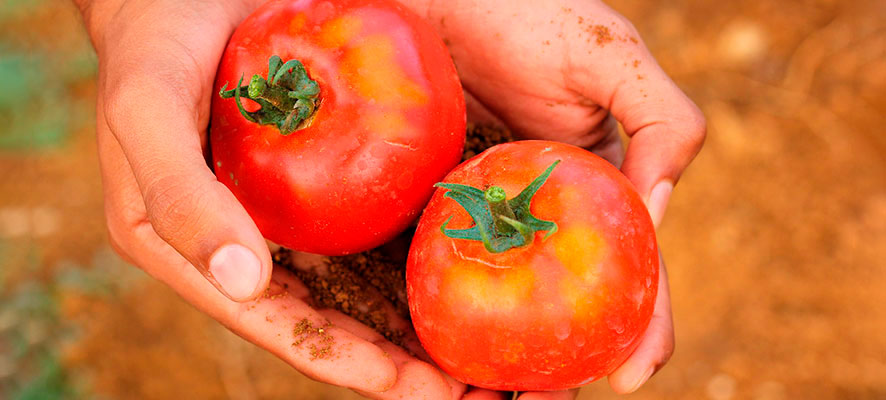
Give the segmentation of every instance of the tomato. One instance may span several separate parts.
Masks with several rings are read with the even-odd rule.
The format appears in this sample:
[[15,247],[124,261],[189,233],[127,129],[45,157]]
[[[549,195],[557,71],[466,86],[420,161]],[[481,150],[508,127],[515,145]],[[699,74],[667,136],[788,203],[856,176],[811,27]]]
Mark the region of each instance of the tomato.
[[266,238],[283,246],[302,251],[330,255],[348,254],[373,248],[393,238],[415,220],[434,190],[433,185],[459,162],[465,138],[465,104],[456,70],[443,42],[426,22],[392,0],[269,1],[242,22],[230,39],[217,71],[215,90],[222,94],[213,98],[210,137],[213,165],[217,176],[241,202]]
[[[644,204],[630,182],[611,164],[584,149],[560,143],[541,141],[519,141],[495,146],[458,166],[447,176],[423,212],[410,249],[407,265],[407,293],[413,324],[423,346],[441,369],[462,382],[489,389],[529,391],[566,389],[586,384],[610,373],[628,357],[637,346],[650,321],[657,291],[659,260],[653,225]],[[502,219],[491,215],[510,215]]]

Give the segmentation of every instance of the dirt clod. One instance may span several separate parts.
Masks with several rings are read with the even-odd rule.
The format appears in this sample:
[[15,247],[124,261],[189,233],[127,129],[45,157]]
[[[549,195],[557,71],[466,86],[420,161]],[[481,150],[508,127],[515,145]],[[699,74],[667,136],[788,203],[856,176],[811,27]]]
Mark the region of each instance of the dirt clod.
[[332,324],[328,322],[320,327],[316,327],[313,323],[306,318],[302,318],[296,325],[293,330],[294,342],[291,344],[295,347],[299,347],[308,340],[316,339],[309,344],[310,355],[312,360],[325,358],[333,355],[333,346],[335,342],[335,338],[326,331]]
[[509,130],[488,125],[472,124],[468,123],[465,147],[463,157],[464,161],[495,145],[508,142],[513,141],[513,137]]
[[[274,263],[293,272],[309,289],[315,307],[335,309],[374,329],[391,342],[403,346],[406,333],[399,329],[390,328],[389,311],[409,321],[405,274],[406,261],[405,253],[398,256],[376,249],[348,256],[328,257],[322,266],[303,268],[293,264],[291,251],[282,247],[272,255]],[[468,124],[463,159],[467,159],[494,145],[510,141],[512,137],[509,131],[484,125]],[[292,345],[297,346],[314,336],[320,337],[320,344],[312,343],[310,349],[313,358],[323,358],[332,351],[331,337],[320,328],[316,328],[305,319],[297,324],[293,332],[297,340]],[[393,312],[386,308],[384,301],[390,302]]]
[[[408,318],[408,311],[405,301],[405,260],[398,263],[382,261],[384,256],[377,254],[378,250],[343,257],[328,257],[322,267],[300,268],[292,264],[290,250],[281,248],[274,255],[274,263],[290,270],[305,284],[311,293],[315,307],[335,309],[374,329],[395,344],[403,345],[404,332],[389,327],[387,311],[381,300],[393,298],[397,301],[390,301],[404,318]],[[393,291],[402,286],[403,301],[397,300],[400,296]],[[373,278],[365,279],[358,271],[368,272]],[[381,293],[389,293],[390,298]]]
[[609,28],[603,25],[593,25],[588,27],[588,32],[596,37],[596,43],[601,46],[613,41],[614,37]]

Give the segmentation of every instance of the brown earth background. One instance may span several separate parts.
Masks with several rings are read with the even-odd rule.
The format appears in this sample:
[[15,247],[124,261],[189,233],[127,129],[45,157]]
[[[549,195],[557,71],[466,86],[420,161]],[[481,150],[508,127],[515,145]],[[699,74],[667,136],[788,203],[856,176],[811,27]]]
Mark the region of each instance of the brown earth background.
[[[710,133],[704,149],[677,187],[659,237],[670,271],[677,336],[676,352],[668,366],[629,399],[886,399],[886,39],[886,1],[799,0],[795,1],[615,0],[609,4],[632,20],[663,67],[706,113]],[[0,4],[0,399],[83,398],[120,399],[342,399],[359,397],[349,391],[311,381],[191,308],[165,287],[118,259],[109,248],[103,224],[101,192],[94,139],[95,58],[73,6],[63,0],[8,0]],[[583,389],[581,399],[616,398],[603,380]]]

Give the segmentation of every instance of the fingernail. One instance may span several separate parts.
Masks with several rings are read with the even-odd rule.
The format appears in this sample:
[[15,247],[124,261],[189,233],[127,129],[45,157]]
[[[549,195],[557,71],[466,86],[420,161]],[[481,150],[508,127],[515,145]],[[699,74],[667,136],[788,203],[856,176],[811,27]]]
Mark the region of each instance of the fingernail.
[[209,263],[209,271],[220,290],[232,300],[241,301],[248,299],[257,291],[261,276],[261,264],[259,260],[251,250],[239,244],[230,244],[222,247],[213,254]]
[[655,366],[650,366],[639,378],[629,391],[630,394],[636,391],[644,384],[645,384],[655,371]]
[[647,207],[653,223],[656,228],[660,225],[666,208],[673,189],[673,184],[669,181],[661,181],[654,186],[647,201]]

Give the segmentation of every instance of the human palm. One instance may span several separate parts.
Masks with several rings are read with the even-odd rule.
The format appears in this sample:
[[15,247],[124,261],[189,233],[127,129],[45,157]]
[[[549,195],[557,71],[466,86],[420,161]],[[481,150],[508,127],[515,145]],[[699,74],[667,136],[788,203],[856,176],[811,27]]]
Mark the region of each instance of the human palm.
[[[497,2],[461,1],[428,3],[421,0],[421,7],[447,42],[460,74],[465,90],[475,101],[469,102],[469,109],[476,116],[501,122],[521,137],[562,141],[588,148],[621,168],[645,200],[655,224],[659,225],[673,185],[701,147],[705,134],[705,121],[699,110],[665,74],[645,47],[631,23],[600,1],[567,0],[552,2],[517,0]],[[652,321],[639,347],[624,364],[609,376],[610,385],[621,394],[635,390],[666,362],[673,351],[674,341],[667,275],[662,261],[660,288]],[[616,122],[620,123],[631,140],[625,153]]]
[[[504,394],[469,389],[365,326],[335,310],[311,308],[307,289],[289,271],[273,268],[267,246],[250,217],[205,164],[206,134],[214,73],[227,39],[237,24],[261,2],[79,1],[100,61],[97,118],[97,135],[111,241],[121,255],[170,286],[189,302],[246,339],[270,351],[310,377],[336,385],[348,387],[375,398],[395,398],[420,392],[426,398],[499,398]],[[559,140],[591,148],[618,165],[623,160],[621,143],[610,110],[633,138],[622,168],[646,200],[657,223],[672,185],[699,148],[705,130],[698,111],[657,66],[628,23],[599,2],[472,1],[432,2],[417,0],[404,3],[433,23],[449,44],[468,96],[471,118],[501,122],[523,137]],[[674,344],[666,284],[664,279],[650,331],[634,355],[609,378],[613,388],[623,393],[634,389],[667,359]],[[292,327],[306,322],[316,331],[303,346],[293,346]],[[310,341],[335,340],[335,357],[318,357]],[[298,254],[295,264],[304,269],[322,264],[320,256]],[[570,397],[576,392],[522,394],[523,398]],[[413,354],[423,354],[416,341],[410,340]],[[665,182],[666,194],[656,192],[659,182]],[[391,315],[392,323],[409,325]]]

